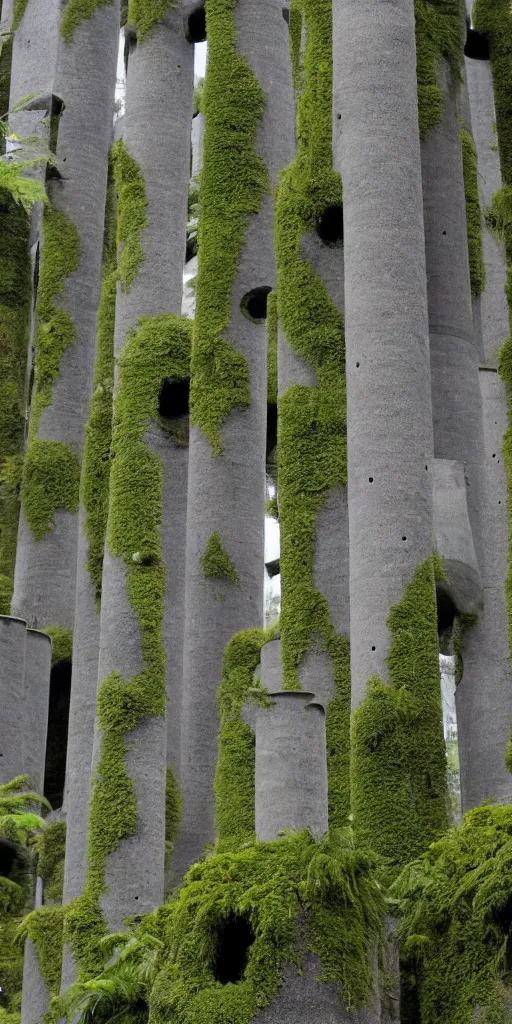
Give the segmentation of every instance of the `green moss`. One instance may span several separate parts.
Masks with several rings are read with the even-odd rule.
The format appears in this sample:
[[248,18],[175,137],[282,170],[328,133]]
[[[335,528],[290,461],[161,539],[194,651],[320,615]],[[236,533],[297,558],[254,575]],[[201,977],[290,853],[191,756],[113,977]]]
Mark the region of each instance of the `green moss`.
[[436,0],[415,0],[417,79],[420,134],[424,138],[441,120],[443,115],[444,95],[440,83],[440,72],[443,59],[447,61],[454,80],[462,80],[463,54],[465,35],[465,11],[464,0],[445,0],[441,3]]
[[144,179],[137,163],[129,154],[122,140],[118,140],[111,149],[118,200],[117,242],[119,247],[118,264],[118,276],[123,292],[128,293],[144,258],[141,240],[141,232],[148,226],[147,211],[147,202]]
[[302,8],[302,0],[295,0],[290,6],[289,14],[290,46],[290,51],[292,67],[292,73],[294,88],[296,92],[300,91],[301,85],[301,46],[303,19]]
[[476,1006],[482,1008],[478,1020],[496,1023],[509,1019],[504,1013],[504,991],[500,978],[507,980],[508,958],[505,951],[509,929],[510,867],[512,860],[512,807],[483,806],[469,811],[459,829],[454,829],[433,845],[424,856],[407,867],[395,885],[393,895],[398,899],[402,922],[402,952],[406,962],[403,977],[416,991],[419,1004],[418,1017],[425,1024],[473,1024]]
[[164,18],[165,14],[172,8],[176,6],[176,0],[129,0],[128,7],[128,23],[137,27],[137,38],[139,42],[144,40],[144,39],[155,25]]
[[0,577],[0,614],[9,616],[13,589],[13,579],[2,574]]
[[63,292],[66,277],[79,266],[79,243],[76,228],[65,214],[47,208],[43,220],[43,245],[37,303],[37,318],[34,390],[32,395],[29,438],[22,479],[21,498],[24,514],[36,540],[40,540],[52,527],[54,510],[60,508],[74,513],[78,508],[80,466],[78,456],[72,447],[58,441],[39,440],[37,436],[39,421],[42,411],[52,403],[52,388],[58,376],[61,358],[67,348],[74,343],[76,336],[75,328],[70,314],[58,306],[55,301]]
[[232,559],[223,547],[221,538],[218,532],[213,532],[209,539],[204,553],[201,558],[201,562],[205,578],[222,579],[229,579],[237,585],[239,580],[235,565]]
[[54,512],[58,509],[74,512],[78,511],[79,501],[80,463],[76,450],[62,442],[33,439],[27,449],[24,465],[21,496],[24,515],[36,541],[40,540],[52,529]]
[[[162,1024],[171,1019],[177,1024],[249,1024],[258,1008],[271,1002],[279,989],[285,964],[293,964],[300,972],[305,943],[321,959],[320,979],[337,982],[343,1002],[350,1010],[367,1003],[371,992],[367,949],[380,935],[384,909],[383,898],[373,876],[371,860],[354,849],[347,829],[317,843],[307,833],[290,835],[273,843],[250,844],[238,853],[223,853],[191,868],[176,900],[157,913],[159,933],[172,953],[156,980],[150,1000],[152,1022]],[[256,936],[240,983],[221,985],[214,977],[215,948],[219,927],[232,915],[248,918]]]
[[178,833],[181,819],[182,809],[182,799],[178,783],[172,767],[168,766],[166,773],[165,817],[165,837],[167,846],[172,849]]
[[109,168],[104,234],[102,287],[97,322],[97,336],[93,388],[86,431],[82,466],[81,497],[85,511],[85,532],[88,543],[87,567],[92,579],[98,611],[100,605],[105,534],[107,521],[110,468],[110,452],[112,429],[112,395],[114,379],[114,353],[113,355],[117,272],[116,265],[116,205],[112,163]]
[[37,872],[44,882],[44,896],[45,904],[60,904],[62,899],[64,876],[64,866],[66,831],[66,825],[64,821],[54,821],[41,831],[34,842],[34,846],[38,856]]
[[485,267],[483,257],[481,225],[481,216],[478,187],[477,151],[472,136],[463,126],[461,132],[466,212],[471,291],[473,297],[480,295],[485,288]]
[[60,32],[66,43],[70,44],[73,40],[75,30],[80,23],[86,19],[91,19],[99,6],[105,6],[113,2],[111,0],[67,0],[61,17],[60,26]]
[[73,638],[72,629],[56,626],[43,630],[51,637],[52,643],[52,666],[62,662],[72,662]]
[[435,585],[435,559],[430,557],[418,567],[400,602],[391,608],[387,624],[391,635],[388,659],[389,686],[375,676],[369,682],[367,696],[354,713],[352,721],[352,804],[356,832],[359,842],[389,859],[390,867],[402,866],[425,849],[448,828],[448,801],[446,775],[446,756],[442,728]]
[[[4,115],[8,112],[9,106],[10,79],[11,73],[13,38],[12,34],[7,37],[0,40],[0,116]],[[2,139],[0,142],[0,152],[4,152],[5,145]]]
[[268,295],[267,302],[267,316],[266,320],[267,326],[268,366],[268,402],[273,404],[277,403],[278,390],[277,371],[278,322],[277,293],[273,291]]
[[27,5],[28,0],[14,0],[12,17],[11,30],[14,31],[18,28],[24,16]]
[[337,825],[345,819],[349,809],[348,761],[349,741],[350,685],[347,638],[336,634],[327,602],[314,585],[313,570],[316,519],[331,491],[346,484],[346,409],[344,331],[343,317],[332,301],[325,285],[301,251],[302,236],[316,229],[317,220],[326,208],[342,204],[341,180],[332,168],[331,107],[332,89],[331,43],[331,0],[301,0],[300,7],[305,21],[307,42],[304,57],[304,90],[298,102],[298,146],[296,159],[280,177],[276,213],[276,238],[279,318],[289,346],[316,371],[317,386],[292,385],[279,400],[278,435],[279,512],[281,528],[282,607],[280,620],[285,688],[299,688],[299,668],[305,655],[316,641],[331,657],[335,683],[334,704],[328,715],[331,812]]
[[0,453],[0,575],[4,580],[0,605],[3,614],[9,614],[16,549],[19,513],[20,470],[25,418],[25,382],[30,312],[31,276],[28,215],[19,204],[15,203],[5,191],[0,190]]
[[248,221],[260,208],[263,194],[269,187],[267,169],[255,149],[256,132],[266,104],[264,93],[246,59],[236,52],[233,10],[237,0],[205,0],[208,29],[208,65],[204,91],[205,130],[204,149],[204,164],[201,176],[201,216],[199,226],[199,255],[196,309],[191,366],[191,421],[209,437],[215,456],[221,452],[220,428],[233,409],[250,405],[249,374],[246,359],[221,336],[231,322],[231,296]]
[[0,985],[4,994],[3,1004],[5,1008],[6,1017],[2,1018],[0,1010],[0,1024],[11,1024],[11,1012],[13,1016],[13,1024],[19,1024],[20,1018],[15,1018],[14,1013],[21,1009],[21,994],[23,974],[23,950],[15,940],[16,934],[19,924],[19,918],[3,912],[0,915]]
[[[162,631],[165,566],[161,551],[160,527],[162,519],[162,466],[160,458],[150,450],[144,439],[147,424],[157,416],[158,398],[162,380],[186,377],[190,356],[191,320],[168,313],[140,319],[138,331],[130,333],[119,359],[119,384],[114,405],[109,513],[107,540],[111,553],[125,561],[128,596],[140,624],[143,671],[127,681],[115,670],[99,686],[97,712],[102,738],[100,754],[93,781],[88,838],[88,865],[84,896],[75,903],[67,931],[84,978],[103,960],[97,944],[102,929],[98,901],[103,890],[105,861],[125,837],[134,833],[137,825],[137,807],[133,784],[125,768],[126,734],[132,731],[147,717],[164,716],[166,707],[165,660]],[[90,939],[86,936],[88,922],[92,922]]]
[[220,725],[218,755],[214,788],[217,847],[219,852],[236,851],[245,843],[254,839],[255,826],[254,817],[254,775],[255,741],[253,731],[243,717],[243,710],[255,685],[254,674],[260,660],[261,648],[268,638],[263,630],[254,629],[235,634],[227,645],[224,656],[222,678],[218,693]]
[[27,937],[33,942],[36,948],[39,965],[43,979],[51,995],[55,996],[59,994],[61,978],[62,962],[64,908],[59,906],[43,906],[28,915],[21,924],[18,933],[18,941],[24,941]]
[[277,497],[266,499],[266,514],[270,517],[278,521],[279,517],[278,501]]

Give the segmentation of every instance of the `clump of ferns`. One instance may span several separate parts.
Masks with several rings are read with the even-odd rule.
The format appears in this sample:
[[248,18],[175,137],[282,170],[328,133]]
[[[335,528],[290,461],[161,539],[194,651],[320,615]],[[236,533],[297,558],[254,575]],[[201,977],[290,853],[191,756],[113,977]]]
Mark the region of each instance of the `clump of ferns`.
[[29,783],[28,776],[21,775],[0,786],[0,844],[13,855],[9,858],[10,866],[8,876],[0,873],[0,913],[12,913],[21,909],[25,901],[28,880],[30,875],[30,848],[33,837],[46,826],[43,818],[33,810],[34,806],[44,807],[51,811],[51,806],[45,798],[26,789]]
[[106,955],[111,960],[99,976],[89,981],[76,983],[69,988],[61,1002],[61,1009],[74,1024],[146,1024],[149,1010],[148,1001],[153,982],[161,963],[163,943],[156,936],[144,933],[137,935],[120,933],[106,936],[101,943]]

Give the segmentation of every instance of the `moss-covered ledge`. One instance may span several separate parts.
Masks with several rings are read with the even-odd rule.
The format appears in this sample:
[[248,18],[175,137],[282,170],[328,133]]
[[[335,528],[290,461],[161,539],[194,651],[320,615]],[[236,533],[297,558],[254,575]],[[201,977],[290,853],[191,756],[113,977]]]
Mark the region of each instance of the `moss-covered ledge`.
[[126,582],[129,599],[140,623],[143,671],[130,679],[125,679],[115,670],[101,682],[98,693],[97,712],[102,738],[99,758],[93,780],[89,822],[87,874],[84,895],[75,900],[66,918],[66,938],[71,944],[81,980],[86,980],[101,967],[104,957],[99,941],[104,931],[99,902],[105,883],[105,861],[124,838],[133,833],[137,826],[137,807],[133,785],[125,766],[126,734],[132,731],[147,717],[164,716],[166,707],[165,658],[162,629],[166,569],[161,550],[161,537],[163,472],[161,458],[149,449],[144,437],[149,421],[157,419],[158,399],[162,381],[186,377],[189,371],[191,320],[172,314],[141,318],[137,331],[131,331],[119,358],[119,383],[114,405],[109,515],[106,541],[113,555],[123,559],[126,566]]
[[418,566],[402,598],[389,612],[388,623],[390,642],[388,658],[389,686],[376,676],[369,680],[367,696],[354,713],[352,719],[352,809],[358,842],[388,859],[391,874],[427,849],[431,842],[440,837],[448,828],[448,801],[445,748],[442,727],[435,582],[439,569],[437,557],[431,556]]
[[247,60],[236,52],[234,10],[237,0],[205,0],[208,29],[208,69],[204,90],[205,133],[203,170],[201,176],[201,216],[199,224],[199,257],[197,283],[197,300],[192,349],[190,398],[191,422],[200,428],[210,440],[214,456],[221,454],[220,427],[234,409],[250,405],[249,374],[246,358],[222,337],[231,320],[231,296],[249,218],[259,210],[264,192],[269,190],[268,172],[255,147],[257,127],[264,111],[265,99],[263,91]]
[[[341,1001],[350,1012],[369,1003],[371,992],[368,949],[381,938],[385,907],[382,892],[375,879],[373,858],[356,849],[349,829],[329,834],[319,844],[307,833],[295,833],[271,843],[250,843],[237,853],[222,853],[190,868],[177,898],[154,915],[154,925],[167,950],[173,950],[156,979],[150,998],[150,1019],[156,1024],[165,1024],[170,1020],[179,1024],[249,1024],[258,1009],[272,1002],[283,980],[283,968],[291,962],[300,971],[305,946],[321,960],[320,980],[338,983]],[[216,944],[221,924],[234,915],[247,921],[255,936],[242,979],[238,983],[219,984],[214,975]]]

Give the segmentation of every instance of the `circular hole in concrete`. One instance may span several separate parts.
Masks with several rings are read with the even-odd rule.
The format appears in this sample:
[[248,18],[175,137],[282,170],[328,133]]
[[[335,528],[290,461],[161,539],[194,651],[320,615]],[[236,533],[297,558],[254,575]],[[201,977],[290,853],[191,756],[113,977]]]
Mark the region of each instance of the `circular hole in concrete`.
[[373,477],[369,477],[369,482],[372,483],[374,482],[374,478]]
[[334,247],[341,245],[343,242],[343,207],[339,205],[327,207],[320,215],[317,219],[317,225],[316,229],[319,236],[323,243],[329,246]]
[[163,380],[160,390],[158,400],[158,414],[162,419],[171,420],[179,418],[189,413],[189,397],[190,383],[188,378],[173,378]]
[[206,15],[204,6],[198,6],[189,16],[187,26],[187,37],[191,43],[200,43],[205,41],[207,37],[206,30]]
[[268,296],[272,289],[268,286],[264,286],[253,289],[245,294],[241,302],[241,309],[244,315],[250,320],[255,323],[263,323],[267,315],[267,302]]
[[490,52],[489,41],[486,35],[478,32],[471,28],[468,28],[464,53],[466,57],[478,60],[490,60]]

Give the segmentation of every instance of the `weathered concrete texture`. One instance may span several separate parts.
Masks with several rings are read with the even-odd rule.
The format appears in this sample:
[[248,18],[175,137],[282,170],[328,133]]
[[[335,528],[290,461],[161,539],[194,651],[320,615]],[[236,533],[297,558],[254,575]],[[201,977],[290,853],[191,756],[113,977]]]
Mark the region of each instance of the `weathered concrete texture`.
[[[174,873],[180,878],[190,863],[198,858],[206,843],[214,839],[213,784],[217,752],[218,712],[215,695],[221,678],[224,649],[231,636],[241,629],[263,625],[263,595],[265,458],[267,390],[267,342],[265,326],[250,322],[241,312],[240,303],[245,294],[255,287],[275,285],[275,265],[273,249],[273,200],[264,195],[261,209],[249,223],[231,299],[231,324],[222,336],[247,359],[250,377],[251,407],[231,412],[221,431],[222,454],[213,458],[209,439],[196,427],[191,428],[190,443],[187,534],[181,781],[184,804],[182,831],[174,855]],[[234,10],[237,48],[248,60],[266,95],[266,108],[257,133],[256,148],[267,164],[272,188],[276,188],[278,172],[293,152],[293,126],[290,122],[291,94],[288,29],[278,0],[262,0],[257,6],[250,0],[239,0]],[[240,583],[205,578],[201,561],[211,534],[218,530],[224,547],[234,562]]]
[[48,1009],[51,996],[41,974],[36,947],[31,940],[27,938],[24,950],[24,961],[22,991],[22,999],[21,1020],[22,1024],[42,1024],[43,1018]]
[[512,691],[509,662],[508,622],[505,589],[507,569],[508,536],[506,479],[501,448],[503,435],[507,427],[507,403],[504,384],[495,371],[482,369],[480,373],[480,386],[483,400],[485,457],[483,466],[482,515],[485,526],[483,537],[484,565],[484,601],[476,626],[465,633],[463,648],[463,674],[456,693],[457,720],[458,724],[462,806],[464,812],[487,801],[502,803],[512,803],[512,776],[505,766],[504,756],[512,722]]
[[61,6],[61,0],[45,0],[41,3],[36,0],[28,0],[22,20],[14,35],[11,75],[10,108],[30,96],[51,96],[55,89],[55,79],[58,47],[59,43],[59,22]]
[[[184,8],[181,4],[170,10],[142,42],[130,47],[123,137],[128,153],[136,161],[145,180],[148,226],[141,234],[144,259],[128,292],[118,289],[116,305],[115,348],[117,355],[140,316],[181,311],[183,265],[185,248],[193,89],[193,48],[184,35]],[[106,862],[106,890],[100,902],[109,928],[121,928],[123,915],[148,913],[162,902],[164,887],[166,724],[162,717],[147,718],[127,738],[126,769],[133,783],[137,804],[137,832],[123,841]],[[183,603],[178,589],[182,581],[186,484],[182,479],[185,456],[156,428],[150,427],[147,440],[164,461],[164,526],[162,530],[162,548],[168,574],[164,613],[164,639],[173,695],[179,690],[181,650],[179,617],[172,621],[176,601]],[[128,680],[143,669],[140,627],[127,595],[125,565],[107,550],[103,570],[100,653],[98,678],[100,683],[110,671],[117,670]],[[97,732],[93,760],[97,758],[101,736]],[[112,502],[108,514],[116,514]]]
[[37,793],[43,793],[47,731],[48,707],[52,654],[52,645],[49,635],[29,628],[26,637],[26,648],[23,715],[23,772],[29,776],[31,788]]
[[348,465],[352,694],[354,707],[365,697],[367,680],[375,674],[386,680],[389,637],[386,621],[389,610],[401,597],[416,568],[432,552],[432,425],[424,242],[416,78],[413,4],[408,0],[395,0],[377,5],[371,0],[340,0],[334,6],[334,96],[335,168],[341,172],[344,190],[345,332],[347,355]]
[[256,1024],[315,1024],[320,1020],[325,1024],[377,1024],[380,1020],[378,1000],[373,1000],[370,1008],[353,1013],[345,1008],[340,997],[338,986],[332,982],[318,982],[322,967],[320,958],[306,952],[301,959],[301,972],[291,965],[285,967],[283,981],[276,998],[271,1005],[258,1011],[253,1019]]
[[256,716],[255,795],[255,823],[257,840],[274,840],[283,829],[299,831],[309,828],[318,839],[328,830],[328,813],[325,715],[324,709],[311,692],[285,690],[271,694],[272,706],[268,708],[258,708]]
[[433,467],[434,529],[435,544],[436,550],[443,562],[443,566],[449,582],[443,585],[448,591],[457,609],[462,612],[475,613],[480,607],[483,597],[482,583],[475,551],[467,504],[467,487],[463,463],[446,459],[435,459]]
[[134,327],[140,317],[181,310],[183,268],[185,256],[188,189],[190,170],[190,131],[193,109],[193,46],[187,42],[184,32],[184,9],[181,3],[168,12],[143,41],[130,48],[126,86],[126,110],[123,126],[123,139],[128,152],[137,163],[144,178],[147,203],[148,226],[140,235],[145,258],[128,293],[122,293],[119,285],[116,308],[115,350],[117,355],[124,344],[127,330]]
[[480,320],[485,362],[489,365],[496,365],[497,352],[509,332],[507,303],[505,294],[506,272],[506,261],[503,245],[496,240],[485,222],[484,211],[491,203],[493,194],[500,189],[502,184],[495,126],[495,111],[491,68],[489,62],[466,58],[465,67],[471,114],[471,127],[478,158],[478,178],[482,220],[482,238],[486,280],[484,290],[480,298]]
[[428,298],[434,434],[434,456],[440,459],[454,459],[464,463],[467,482],[468,511],[478,563],[481,564],[481,468],[483,453],[482,406],[478,380],[479,352],[473,330],[462,155],[456,97],[449,81],[449,70],[445,67],[443,71],[445,94],[443,120],[422,141],[422,163]]
[[281,641],[278,637],[263,645],[261,652],[261,657],[259,673],[261,681],[261,685],[270,692],[278,692],[282,690],[283,676],[281,654]]
[[166,567],[166,586],[164,600],[163,635],[166,657],[167,727],[167,762],[173,769],[178,779],[180,770],[180,750],[183,655],[185,568],[188,456],[188,447],[177,446],[171,436],[153,422],[146,430],[145,440],[151,450],[160,457],[163,468],[163,515],[161,529],[162,553]]
[[296,384],[312,387],[316,385],[317,381],[316,372],[312,366],[292,349],[287,340],[280,323],[278,329],[278,396],[281,397],[289,386]]
[[76,571],[76,549],[77,515],[57,508],[53,516],[53,528],[41,540],[36,542],[21,510],[20,514],[13,593],[11,608],[16,614],[24,616],[31,627],[42,628],[57,625],[72,629],[74,620],[74,602]]
[[0,616],[0,704],[1,708],[0,747],[0,785],[24,773],[23,752],[23,733],[24,729],[22,713],[24,698],[24,688],[26,645],[26,624],[23,620],[8,616]]
[[64,905],[82,893],[85,878],[88,810],[90,792],[90,781],[97,689],[100,617],[95,602],[94,588],[86,565],[88,554],[88,542],[84,532],[85,510],[81,508],[79,514],[79,524],[76,601],[76,610],[73,640],[73,653],[64,803],[66,810],[66,849],[63,896]]

